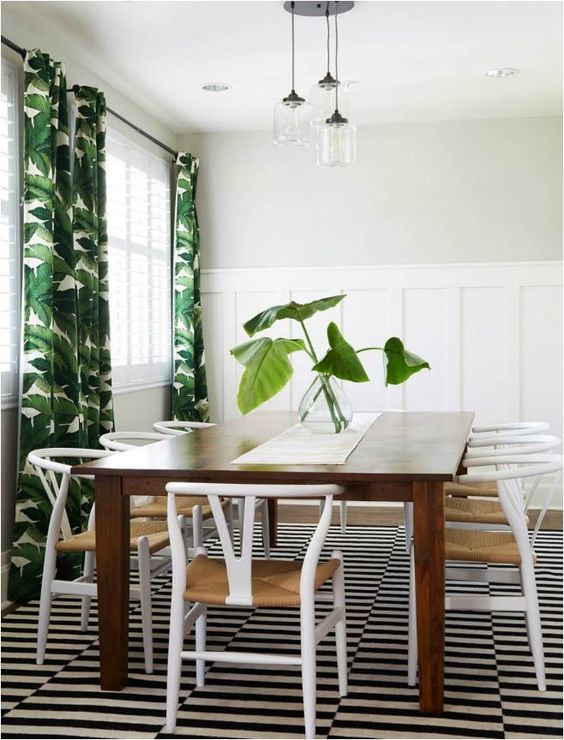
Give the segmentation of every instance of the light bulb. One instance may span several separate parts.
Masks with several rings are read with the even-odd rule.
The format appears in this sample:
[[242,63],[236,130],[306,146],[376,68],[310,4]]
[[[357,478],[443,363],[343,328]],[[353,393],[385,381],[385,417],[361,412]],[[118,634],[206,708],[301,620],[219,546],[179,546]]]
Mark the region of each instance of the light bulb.
[[345,120],[337,123],[327,122],[316,128],[316,141],[317,165],[325,167],[349,167],[356,164],[356,126]]
[[311,138],[311,120],[312,108],[304,99],[294,100],[285,99],[274,106],[274,143],[278,145],[295,147],[296,146],[309,146]]
[[[332,114],[336,107],[336,86],[334,82],[327,82],[321,79],[318,83],[312,86],[309,99],[313,109],[312,125],[317,126],[322,125]],[[339,94],[338,103],[339,111],[347,118],[349,109],[349,85],[346,81],[339,83]]]
[[287,136],[297,136],[299,133],[299,125],[298,112],[296,106],[289,106],[289,108],[285,126],[284,131]]
[[334,159],[343,156],[343,140],[341,128],[340,126],[331,126],[329,137],[329,146],[331,157]]

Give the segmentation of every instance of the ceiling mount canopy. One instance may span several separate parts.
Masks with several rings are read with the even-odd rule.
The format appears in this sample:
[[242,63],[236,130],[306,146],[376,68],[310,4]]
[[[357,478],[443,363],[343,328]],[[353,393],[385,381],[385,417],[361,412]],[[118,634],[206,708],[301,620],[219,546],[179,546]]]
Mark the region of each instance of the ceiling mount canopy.
[[328,8],[329,15],[341,14],[350,11],[354,7],[355,3],[351,1],[324,2],[314,1],[299,1],[297,2],[284,2],[284,9],[288,12],[292,12],[292,5],[294,5],[294,12],[296,15],[312,17],[320,16],[325,16]]
[[[315,139],[318,165],[324,167],[348,167],[356,164],[356,126],[348,120],[346,108],[349,84],[343,85],[339,78],[338,67],[339,36],[338,29],[338,16],[354,8],[354,2],[335,1],[299,2],[294,1],[284,3],[284,9],[291,14],[291,93],[274,106],[274,144],[286,146],[308,146],[311,140]],[[295,15],[324,18],[326,26],[326,75],[311,88],[311,104],[295,92],[295,36],[294,29]],[[330,21],[331,15],[334,19],[335,36],[334,77],[330,68]]]

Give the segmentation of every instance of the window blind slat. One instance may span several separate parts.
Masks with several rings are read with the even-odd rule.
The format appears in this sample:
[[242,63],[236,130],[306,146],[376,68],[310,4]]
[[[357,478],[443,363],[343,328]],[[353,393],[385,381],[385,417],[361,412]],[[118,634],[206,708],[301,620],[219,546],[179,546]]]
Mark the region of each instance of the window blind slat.
[[20,274],[19,233],[19,195],[20,191],[19,160],[20,143],[18,133],[18,81],[16,67],[3,57],[2,66],[0,101],[0,131],[2,135],[2,143],[0,152],[0,349],[1,392],[3,400],[15,399],[18,387],[18,366],[20,294],[19,288]]
[[147,152],[113,131],[107,130],[107,153],[109,264],[112,358],[114,372],[114,387],[170,381],[171,376],[171,295],[170,170],[168,164]]

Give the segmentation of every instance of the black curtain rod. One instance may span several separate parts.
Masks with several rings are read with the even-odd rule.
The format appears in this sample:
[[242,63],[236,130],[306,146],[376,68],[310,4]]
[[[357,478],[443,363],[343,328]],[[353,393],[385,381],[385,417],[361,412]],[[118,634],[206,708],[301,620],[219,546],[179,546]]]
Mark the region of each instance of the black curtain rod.
[[[179,153],[134,124],[120,114],[108,107],[106,111],[122,122],[153,143],[169,153],[176,158]],[[1,42],[18,54],[24,59],[26,54],[26,50],[14,43],[6,37],[2,35],[1,38]],[[79,85],[75,85],[67,91],[76,93],[79,88]]]

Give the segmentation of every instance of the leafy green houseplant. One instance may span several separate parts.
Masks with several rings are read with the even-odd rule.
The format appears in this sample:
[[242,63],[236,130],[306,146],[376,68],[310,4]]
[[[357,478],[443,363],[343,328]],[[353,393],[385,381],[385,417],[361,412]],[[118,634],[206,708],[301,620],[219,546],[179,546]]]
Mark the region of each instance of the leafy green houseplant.
[[[327,329],[328,348],[324,356],[320,359],[312,343],[305,322],[315,314],[333,307],[340,303],[346,296],[342,294],[319,299],[303,304],[292,301],[286,304],[271,307],[259,313],[244,324],[244,329],[251,339],[231,349],[231,353],[245,368],[240,381],[237,401],[240,411],[245,415],[274,396],[286,386],[293,374],[290,355],[296,352],[305,352],[311,360],[314,380],[300,405],[299,415],[302,422],[307,425],[315,412],[316,404],[322,403],[327,412],[328,423],[322,431],[341,432],[349,425],[352,416],[346,400],[333,378],[359,383],[370,381],[359,357],[360,352],[379,351],[384,353],[386,385],[397,385],[404,382],[415,373],[424,368],[430,369],[428,362],[405,349],[401,340],[396,337],[389,338],[382,347],[366,347],[356,350],[347,342],[334,322],[329,323]],[[259,337],[255,335],[270,328],[276,321],[288,319],[298,322],[303,333],[303,339]]]

